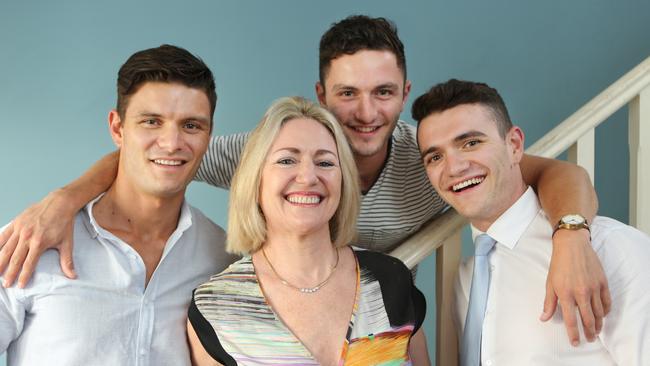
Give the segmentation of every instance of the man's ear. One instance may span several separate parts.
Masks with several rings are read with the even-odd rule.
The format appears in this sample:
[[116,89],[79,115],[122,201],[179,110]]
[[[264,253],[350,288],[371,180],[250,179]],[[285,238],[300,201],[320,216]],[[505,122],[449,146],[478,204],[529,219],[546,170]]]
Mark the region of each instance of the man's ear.
[[315,90],[317,98],[319,102],[322,107],[326,107],[325,90],[324,84],[323,86],[320,81],[317,81],[315,85]]
[[512,155],[513,162],[518,164],[521,160],[524,153],[525,136],[521,128],[517,126],[513,126],[506,135],[506,143]]
[[121,148],[123,139],[123,129],[122,131],[123,124],[118,112],[114,109],[110,111],[108,116],[109,130],[111,137],[118,148]]
[[403,109],[408,99],[408,97],[410,93],[412,84],[411,83],[409,80],[406,80],[404,86],[403,98],[402,103],[402,109]]

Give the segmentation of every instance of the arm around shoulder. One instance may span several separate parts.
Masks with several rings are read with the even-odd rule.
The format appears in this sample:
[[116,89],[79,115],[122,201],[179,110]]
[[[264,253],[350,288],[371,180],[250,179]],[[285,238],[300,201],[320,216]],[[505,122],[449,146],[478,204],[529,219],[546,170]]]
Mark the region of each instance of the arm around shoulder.
[[60,251],[61,267],[65,275],[70,278],[76,277],[73,267],[72,256],[72,241],[74,217],[79,210],[92,199],[109,188],[116,177],[119,155],[117,151],[106,156],[93,165],[90,169],[79,178],[68,185],[49,194],[40,202],[23,211],[0,235],[0,273],[4,272],[4,287],[11,286],[19,274],[19,286],[24,287],[31,276],[39,258],[46,249],[54,248]]
[[[588,340],[593,341],[602,327],[604,317],[609,311],[611,300],[607,281],[600,262],[591,245],[589,233],[586,229],[576,230],[560,229],[552,236],[553,250],[547,280],[546,293],[541,320],[545,321],[551,318],[556,309],[559,300],[570,343],[577,347],[579,340],[578,321],[575,314],[577,309],[580,315],[585,335]],[[552,225],[558,222],[562,216],[569,214],[581,214],[590,223],[595,216],[598,204],[594,188],[586,171],[577,165],[556,160],[524,155],[521,164],[524,180],[536,190],[541,204]]]
[[563,215],[576,213],[580,214],[590,221],[595,217],[598,207],[597,195],[588,174],[583,168],[571,163],[524,154],[521,164],[522,175],[526,183],[533,187],[537,193],[542,206],[552,223],[558,222]]

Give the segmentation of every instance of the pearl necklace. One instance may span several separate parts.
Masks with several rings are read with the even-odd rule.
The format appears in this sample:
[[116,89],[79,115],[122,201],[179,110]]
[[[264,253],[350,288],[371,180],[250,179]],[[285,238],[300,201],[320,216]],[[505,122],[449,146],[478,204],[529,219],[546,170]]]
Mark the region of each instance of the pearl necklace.
[[339,252],[336,248],[336,255],[337,253],[336,261],[331,270],[330,274],[320,283],[313,287],[299,287],[294,285],[290,283],[280,276],[268,258],[265,252],[264,248],[262,248],[263,255],[266,261],[273,272],[279,279],[283,285],[287,286],[303,293],[315,293],[328,283],[336,269],[339,262]]

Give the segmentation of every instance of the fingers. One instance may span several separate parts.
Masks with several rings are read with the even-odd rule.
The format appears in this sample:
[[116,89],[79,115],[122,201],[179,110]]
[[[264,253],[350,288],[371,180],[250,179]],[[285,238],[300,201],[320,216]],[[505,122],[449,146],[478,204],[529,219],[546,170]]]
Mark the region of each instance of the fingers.
[[605,283],[601,286],[600,297],[602,303],[603,311],[603,316],[605,316],[610,313],[612,303],[611,294],[609,290],[608,284],[606,279],[605,278]]
[[546,290],[546,295],[544,300],[543,311],[540,317],[541,321],[545,322],[552,318],[552,317],[555,312],[557,307],[557,303],[558,299],[550,283],[547,281]]
[[563,317],[570,343],[576,348],[579,344],[580,338],[577,323],[576,312],[576,308],[573,302],[568,302],[560,300],[560,304]]
[[595,340],[596,333],[595,326],[596,322],[594,313],[592,310],[592,302],[593,296],[599,296],[596,290],[593,295],[585,298],[582,295],[580,299],[577,299],[578,307],[579,312],[582,320],[583,329],[585,337],[587,341],[591,342]]
[[27,284],[32,276],[38,261],[41,253],[38,253],[33,249],[27,251],[27,253],[18,278],[18,288],[24,288]]
[[[10,223],[0,234],[0,248],[2,248],[10,238],[12,236],[13,232],[13,223]],[[0,273],[2,273],[1,267],[0,269]]]
[[71,279],[75,279],[77,276],[74,267],[72,251],[73,247],[73,240],[71,236],[64,240],[59,250],[60,260],[60,265],[65,276]]
[[605,315],[601,297],[599,293],[592,294],[591,305],[595,319],[595,334],[597,335],[601,333],[603,323],[603,319]]
[[22,237],[21,240],[15,248],[8,265],[4,274],[5,279],[3,283],[3,287],[8,287],[12,285],[21,269],[26,257],[30,247],[26,244],[22,243]]
[[3,287],[10,287],[14,280],[15,279],[11,278],[11,282],[7,272],[6,274],[6,270],[14,251],[18,243],[19,238],[18,234],[14,232],[9,238],[4,246],[0,250],[0,273],[4,273]]

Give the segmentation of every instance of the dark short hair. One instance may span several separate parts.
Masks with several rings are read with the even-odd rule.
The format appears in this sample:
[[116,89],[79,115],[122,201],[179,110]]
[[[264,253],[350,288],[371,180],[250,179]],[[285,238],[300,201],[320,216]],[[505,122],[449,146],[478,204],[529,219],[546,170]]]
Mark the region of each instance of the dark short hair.
[[398,36],[396,27],[394,23],[382,17],[374,18],[363,15],[353,15],[333,24],[321,37],[319,49],[319,76],[321,84],[325,85],[325,78],[333,60],[343,55],[351,55],[359,51],[368,50],[389,51],[394,54],[397,60],[397,64],[406,79],[406,64],[403,44]]
[[117,110],[120,117],[124,118],[130,97],[146,82],[156,82],[179,83],[188,87],[198,89],[205,92],[210,103],[212,117],[216,104],[217,98],[213,74],[203,61],[186,50],[179,47],[165,44],[158,47],[144,50],[134,53],[121,67],[118,73],[117,86]]
[[479,104],[489,109],[497,125],[500,135],[505,138],[506,134],[512,128],[512,124],[508,111],[504,102],[497,90],[484,83],[473,82],[454,79],[451,79],[446,82],[435,85],[422,95],[415,100],[412,106],[412,118],[418,122],[418,126],[424,118],[434,113],[440,113],[460,105],[471,104]]

